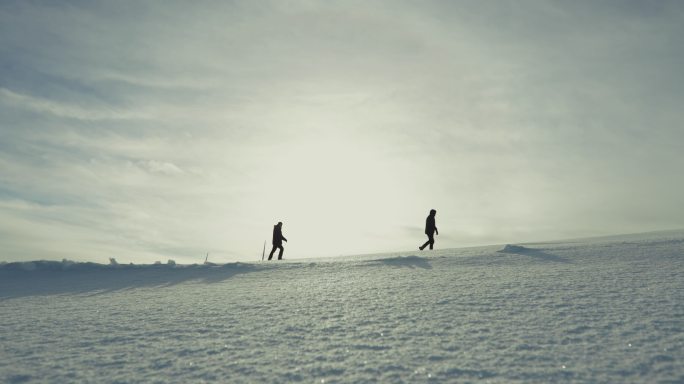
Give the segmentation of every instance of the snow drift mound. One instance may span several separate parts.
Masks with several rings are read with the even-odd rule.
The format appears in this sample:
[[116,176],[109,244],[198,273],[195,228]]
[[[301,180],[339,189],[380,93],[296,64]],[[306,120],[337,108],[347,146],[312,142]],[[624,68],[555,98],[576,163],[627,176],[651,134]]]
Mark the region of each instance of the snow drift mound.
[[530,249],[523,246],[518,245],[506,244],[503,249],[497,252],[504,253],[522,253],[530,251]]

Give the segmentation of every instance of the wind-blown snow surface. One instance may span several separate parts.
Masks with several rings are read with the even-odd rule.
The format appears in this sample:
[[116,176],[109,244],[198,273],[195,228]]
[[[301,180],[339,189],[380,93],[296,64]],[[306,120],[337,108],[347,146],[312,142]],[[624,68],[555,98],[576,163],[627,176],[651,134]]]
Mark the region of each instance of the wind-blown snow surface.
[[243,263],[211,266],[112,266],[60,263],[8,264],[0,265],[0,381],[13,383],[41,381],[56,382],[458,382],[684,382],[684,232],[673,232],[606,239],[417,252],[317,260]]

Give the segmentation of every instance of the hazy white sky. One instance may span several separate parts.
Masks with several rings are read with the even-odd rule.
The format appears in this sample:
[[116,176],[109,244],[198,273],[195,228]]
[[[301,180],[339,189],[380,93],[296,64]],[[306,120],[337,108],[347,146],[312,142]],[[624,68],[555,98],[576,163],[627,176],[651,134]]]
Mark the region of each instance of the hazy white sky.
[[3,1],[0,5],[0,261],[66,258],[91,261],[148,262],[172,258],[179,262],[201,262],[206,251],[215,262],[256,260],[276,221],[284,221],[286,258],[410,250],[425,241],[422,229],[428,210],[437,208],[437,248],[684,228],[684,132],[682,108],[684,101],[684,3],[677,1],[235,1],[130,1]]

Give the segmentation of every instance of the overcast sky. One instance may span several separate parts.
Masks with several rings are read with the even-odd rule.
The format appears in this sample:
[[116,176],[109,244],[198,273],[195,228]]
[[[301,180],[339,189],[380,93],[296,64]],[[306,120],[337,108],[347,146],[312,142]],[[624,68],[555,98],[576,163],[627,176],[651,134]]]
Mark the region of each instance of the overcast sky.
[[684,113],[684,1],[642,1],[215,1],[2,1],[0,11],[0,261],[60,259],[146,263],[156,261],[201,262],[208,251],[213,262],[260,259],[264,240],[269,251],[272,225],[284,221],[285,258],[413,250],[424,241],[423,224],[430,208],[437,208],[438,248],[544,240],[668,229],[684,228]]

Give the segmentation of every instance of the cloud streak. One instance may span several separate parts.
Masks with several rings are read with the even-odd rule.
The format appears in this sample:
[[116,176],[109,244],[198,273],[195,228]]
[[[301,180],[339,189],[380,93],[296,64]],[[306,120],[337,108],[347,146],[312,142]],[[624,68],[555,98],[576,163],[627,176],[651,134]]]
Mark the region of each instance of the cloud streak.
[[107,108],[102,108],[98,109],[81,107],[77,105],[71,105],[53,100],[38,98],[13,92],[4,88],[0,88],[0,102],[14,108],[23,108],[38,113],[48,113],[60,118],[67,118],[83,120],[108,120],[131,119],[143,119],[147,117],[143,114],[124,110],[114,110]]

